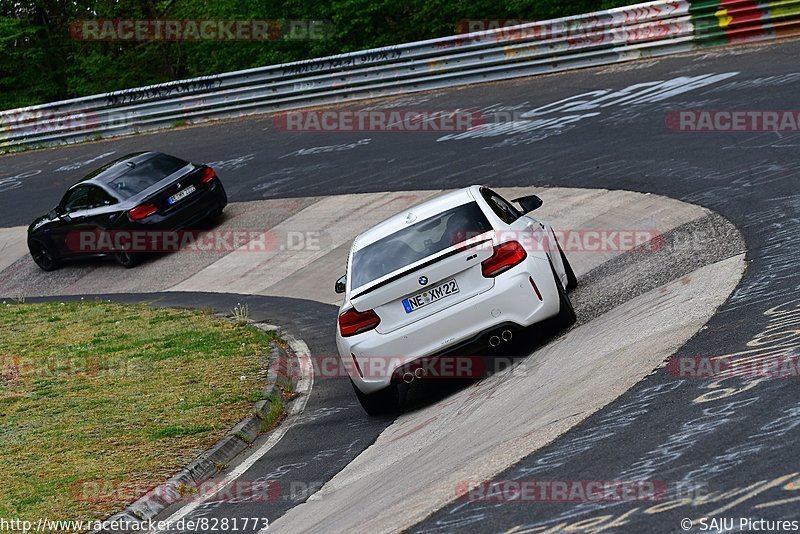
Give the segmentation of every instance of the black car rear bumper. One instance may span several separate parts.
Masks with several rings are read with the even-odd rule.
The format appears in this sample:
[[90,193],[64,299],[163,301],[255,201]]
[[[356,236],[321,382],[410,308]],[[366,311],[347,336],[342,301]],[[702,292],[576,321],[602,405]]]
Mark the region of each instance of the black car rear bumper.
[[146,220],[137,224],[133,229],[174,231],[181,230],[194,230],[194,226],[217,214],[223,210],[227,204],[227,195],[221,182],[216,178],[210,188],[200,191],[195,195],[187,198],[163,215],[155,214]]

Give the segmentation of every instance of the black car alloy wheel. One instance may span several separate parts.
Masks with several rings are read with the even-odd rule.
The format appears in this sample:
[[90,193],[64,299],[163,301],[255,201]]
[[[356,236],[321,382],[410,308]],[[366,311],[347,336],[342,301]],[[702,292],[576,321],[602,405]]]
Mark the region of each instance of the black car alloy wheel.
[[57,260],[50,249],[43,243],[37,240],[34,240],[29,243],[29,248],[32,257],[36,264],[42,269],[46,271],[52,271],[58,268],[59,265]]

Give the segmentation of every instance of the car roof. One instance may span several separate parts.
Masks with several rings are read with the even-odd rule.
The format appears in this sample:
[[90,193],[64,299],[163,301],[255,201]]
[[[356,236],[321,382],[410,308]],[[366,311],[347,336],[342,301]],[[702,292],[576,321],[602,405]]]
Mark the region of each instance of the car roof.
[[[359,250],[410,225],[427,219],[448,210],[475,200],[480,196],[480,189],[484,186],[475,185],[443,194],[413,206],[393,216],[363,232],[356,237],[353,244],[353,251]],[[413,215],[413,220],[408,220],[409,215]]]
[[135,152],[117,159],[95,170],[80,180],[74,185],[87,184],[94,184],[105,185],[111,182],[115,179],[131,170],[129,163],[134,165],[142,163],[163,154],[158,152]]

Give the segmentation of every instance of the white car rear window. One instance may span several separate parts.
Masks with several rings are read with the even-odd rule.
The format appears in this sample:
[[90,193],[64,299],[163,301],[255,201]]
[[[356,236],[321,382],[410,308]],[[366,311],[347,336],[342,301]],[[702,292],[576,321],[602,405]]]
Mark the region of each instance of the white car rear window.
[[369,245],[355,252],[353,258],[351,287],[357,288],[380,278],[473,237],[491,230],[491,225],[477,203],[470,202],[418,222]]

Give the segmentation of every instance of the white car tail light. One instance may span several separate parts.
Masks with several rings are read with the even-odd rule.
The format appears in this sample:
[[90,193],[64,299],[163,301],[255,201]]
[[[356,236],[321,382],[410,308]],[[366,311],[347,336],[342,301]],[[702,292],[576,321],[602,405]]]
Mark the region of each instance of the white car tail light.
[[492,256],[482,262],[482,272],[484,277],[493,278],[517,265],[526,259],[527,253],[520,243],[516,241],[510,241],[494,247]]
[[350,309],[339,316],[339,325],[342,337],[347,337],[362,333],[376,328],[380,323],[380,319],[376,313],[372,310],[368,310],[364,312],[359,312],[354,309]]

